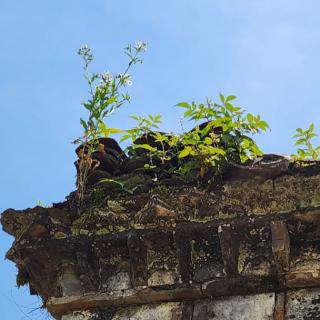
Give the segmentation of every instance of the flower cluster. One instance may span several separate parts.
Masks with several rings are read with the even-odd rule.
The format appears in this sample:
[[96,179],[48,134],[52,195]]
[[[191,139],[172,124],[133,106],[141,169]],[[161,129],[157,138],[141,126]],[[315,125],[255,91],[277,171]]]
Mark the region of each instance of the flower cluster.
[[78,54],[83,58],[87,66],[93,59],[93,55],[91,49],[86,45],[82,46],[78,51]]
[[134,48],[138,51],[145,52],[147,49],[147,43],[141,41],[137,41],[135,44]]
[[103,83],[108,83],[112,81],[113,79],[112,74],[108,71],[109,72],[104,72],[101,74],[101,78]]
[[89,49],[88,45],[83,45],[83,46],[79,48],[78,53],[80,55],[86,54],[90,52],[90,47]]
[[131,86],[132,84],[132,80],[131,75],[130,75],[126,73],[124,74],[118,74],[118,76],[120,80],[120,82],[121,84]]

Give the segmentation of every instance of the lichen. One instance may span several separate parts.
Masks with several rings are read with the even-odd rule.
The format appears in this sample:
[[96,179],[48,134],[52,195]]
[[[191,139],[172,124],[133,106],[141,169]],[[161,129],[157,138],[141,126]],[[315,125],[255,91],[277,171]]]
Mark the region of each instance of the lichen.
[[67,234],[66,234],[62,232],[58,231],[59,232],[55,232],[53,236],[55,239],[62,239],[67,238]]
[[89,235],[90,231],[85,229],[80,229],[79,232],[80,235]]
[[98,236],[109,234],[107,233],[111,233],[109,232],[111,231],[106,228],[103,228],[99,229],[95,231],[95,235],[100,235]]
[[120,201],[113,200],[109,200],[108,199],[107,204],[108,207],[111,211],[121,213],[119,212],[124,212],[127,210],[118,202]]

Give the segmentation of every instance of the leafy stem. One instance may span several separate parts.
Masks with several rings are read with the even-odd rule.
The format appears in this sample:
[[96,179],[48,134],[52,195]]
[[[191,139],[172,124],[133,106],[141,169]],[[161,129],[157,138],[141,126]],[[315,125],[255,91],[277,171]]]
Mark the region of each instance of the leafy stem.
[[142,42],[137,42],[134,46],[130,45],[125,49],[125,54],[129,57],[129,61],[124,73],[113,76],[110,72],[105,72],[101,74],[93,73],[89,73],[89,66],[93,59],[93,54],[91,50],[88,46],[84,46],[78,50],[78,53],[84,61],[83,70],[84,68],[84,77],[88,84],[89,88],[90,96],[88,100],[82,104],[89,113],[88,120],[79,119],[84,131],[83,135],[73,142],[83,144],[78,154],[79,158],[78,163],[78,177],[77,186],[79,197],[79,203],[81,203],[83,196],[83,192],[87,178],[90,172],[98,162],[92,159],[92,154],[96,151],[103,150],[104,146],[99,144],[99,138],[103,137],[107,138],[110,134],[122,132],[122,130],[115,128],[108,128],[104,121],[106,118],[111,116],[115,110],[122,106],[126,101],[130,102],[130,97],[128,93],[124,92],[124,88],[132,84],[131,76],[128,73],[131,67],[138,62],[143,62],[139,55],[146,50],[146,44]]

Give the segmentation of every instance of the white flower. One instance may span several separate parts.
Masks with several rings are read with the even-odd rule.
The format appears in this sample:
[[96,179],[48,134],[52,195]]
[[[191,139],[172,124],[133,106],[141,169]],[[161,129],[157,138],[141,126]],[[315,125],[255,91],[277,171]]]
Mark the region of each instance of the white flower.
[[108,83],[112,81],[113,79],[112,74],[109,72],[105,72],[101,74],[101,78],[104,83]]
[[123,75],[123,81],[124,85],[126,85],[131,86],[132,84],[132,80],[131,75],[127,74]]
[[134,48],[138,51],[140,51],[145,52],[147,49],[147,43],[141,41],[137,41],[135,44]]
[[127,74],[118,74],[118,76],[120,79],[121,84],[131,86],[132,84],[132,82],[131,75]]
[[92,59],[92,55],[90,47],[86,46],[88,45],[84,45],[78,50],[78,54],[84,57],[88,57],[91,61]]
[[84,52],[85,52],[89,50],[89,49],[88,45],[84,45],[78,50]]

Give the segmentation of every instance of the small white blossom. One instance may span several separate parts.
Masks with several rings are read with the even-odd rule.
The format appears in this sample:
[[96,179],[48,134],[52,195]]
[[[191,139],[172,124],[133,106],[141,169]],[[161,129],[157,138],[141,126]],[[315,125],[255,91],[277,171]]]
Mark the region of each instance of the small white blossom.
[[134,48],[139,51],[145,52],[147,49],[147,43],[141,41],[137,41],[135,44]]
[[124,77],[124,84],[130,86],[132,85],[132,80],[131,75],[127,74],[125,74]]
[[132,84],[132,82],[131,75],[127,74],[118,74],[118,78],[119,77],[122,84],[125,85],[131,86]]
[[86,45],[82,46],[78,51],[78,54],[82,56],[83,58],[89,62],[93,60],[93,57],[90,47],[89,47]]
[[109,72],[105,72],[101,74],[101,78],[104,83],[108,83],[112,81],[113,79],[112,74]]
[[84,46],[80,47],[79,52],[88,52],[90,50],[88,46],[89,45],[82,45]]

